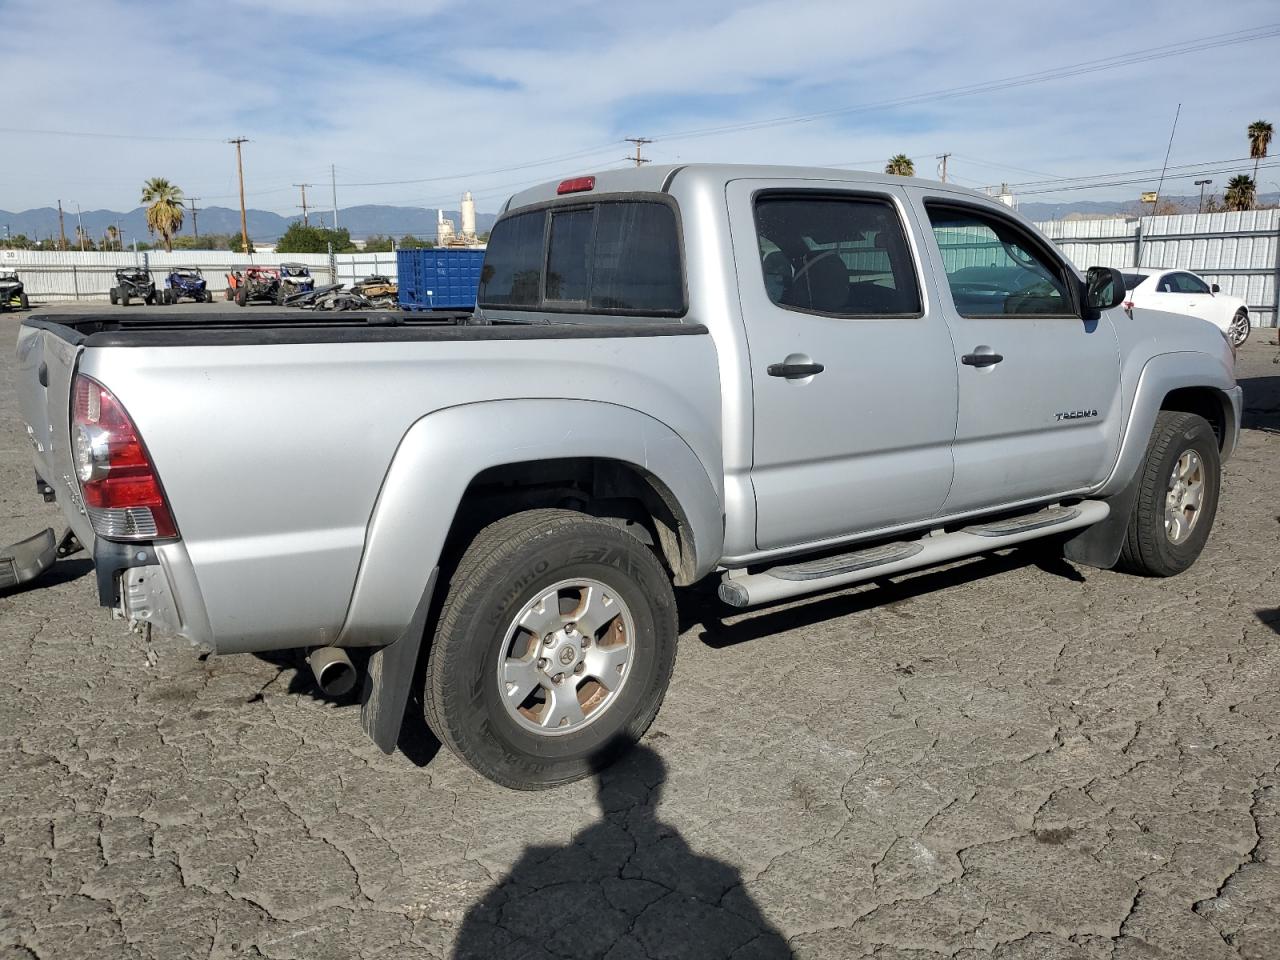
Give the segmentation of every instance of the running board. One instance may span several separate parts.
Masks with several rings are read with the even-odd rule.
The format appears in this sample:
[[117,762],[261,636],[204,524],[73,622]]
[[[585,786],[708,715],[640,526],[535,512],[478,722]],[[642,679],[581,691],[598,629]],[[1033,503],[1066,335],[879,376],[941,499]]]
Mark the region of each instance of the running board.
[[1036,512],[1008,519],[972,525],[956,531],[930,534],[917,540],[890,543],[808,562],[793,562],[755,573],[737,570],[726,573],[719,587],[720,599],[732,607],[743,608],[834,588],[920,568],[937,565],[967,556],[988,552],[1058,532],[1090,526],[1106,518],[1111,510],[1106,502],[1086,500],[1069,507],[1052,506]]

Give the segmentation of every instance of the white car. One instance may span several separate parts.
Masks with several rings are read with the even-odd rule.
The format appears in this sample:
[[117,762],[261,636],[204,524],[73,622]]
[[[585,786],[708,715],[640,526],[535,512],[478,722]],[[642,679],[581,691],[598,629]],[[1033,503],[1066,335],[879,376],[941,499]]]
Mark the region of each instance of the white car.
[[1211,322],[1223,332],[1234,346],[1238,347],[1248,339],[1251,327],[1248,309],[1243,299],[1221,293],[1218,284],[1210,284],[1190,271],[1170,269],[1134,268],[1124,270],[1123,274],[1128,291],[1124,305],[1127,310],[1135,306],[1175,313],[1197,316]]

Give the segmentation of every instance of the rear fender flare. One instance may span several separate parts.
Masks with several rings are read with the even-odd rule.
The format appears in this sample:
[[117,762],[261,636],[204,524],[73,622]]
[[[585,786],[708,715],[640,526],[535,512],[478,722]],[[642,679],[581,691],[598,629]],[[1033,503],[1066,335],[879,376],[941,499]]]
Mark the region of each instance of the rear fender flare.
[[348,646],[382,646],[398,640],[422,599],[462,498],[472,479],[485,469],[519,462],[578,457],[608,458],[632,465],[660,480],[678,504],[693,544],[693,568],[698,577],[710,572],[722,552],[723,516],[721,501],[703,463],[683,439],[667,425],[634,409],[598,401],[532,399],[492,401],[461,405],[432,413],[416,421],[402,438],[385,477],[366,532],[365,545],[346,619],[336,643]]

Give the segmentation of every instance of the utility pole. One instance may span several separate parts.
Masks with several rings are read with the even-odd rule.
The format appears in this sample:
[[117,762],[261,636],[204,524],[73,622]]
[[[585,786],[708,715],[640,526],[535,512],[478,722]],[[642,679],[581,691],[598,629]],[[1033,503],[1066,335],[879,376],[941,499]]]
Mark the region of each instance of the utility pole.
[[336,177],[335,166],[331,163],[331,179],[332,201],[333,226],[332,229],[336,231],[338,228],[338,208],[336,196]]
[[250,246],[249,236],[247,230],[247,213],[245,204],[244,185],[242,162],[242,144],[248,142],[247,138],[239,137],[228,141],[236,146],[238,176],[239,180],[239,192],[241,212],[243,252],[248,253]]
[[309,226],[308,213],[308,208],[306,194],[306,188],[313,184],[302,183],[300,184],[293,184],[301,189],[301,206],[304,226]]
[[199,238],[198,225],[198,216],[197,201],[202,198],[190,197],[188,199],[191,205],[192,223],[194,236],[197,240]]
[[1196,186],[1200,187],[1200,195],[1198,207],[1198,213],[1203,213],[1204,195],[1205,186],[1210,184],[1213,182],[1210,178],[1194,181]]
[[63,211],[60,198],[57,203],[59,222],[60,249],[64,251],[67,249],[64,224]]
[[81,252],[85,252],[85,235],[82,223],[81,210],[80,202],[76,202],[77,212],[77,231],[79,242]]
[[650,162],[649,159],[642,157],[641,152],[642,146],[652,143],[651,139],[640,137],[634,138],[625,138],[625,142],[635,143],[635,153],[634,157],[626,157],[623,159],[633,160],[636,166],[639,167],[646,163]]
[[947,183],[947,168],[948,160],[951,155],[950,153],[945,153],[934,158],[941,162],[940,171],[940,179],[942,183]]

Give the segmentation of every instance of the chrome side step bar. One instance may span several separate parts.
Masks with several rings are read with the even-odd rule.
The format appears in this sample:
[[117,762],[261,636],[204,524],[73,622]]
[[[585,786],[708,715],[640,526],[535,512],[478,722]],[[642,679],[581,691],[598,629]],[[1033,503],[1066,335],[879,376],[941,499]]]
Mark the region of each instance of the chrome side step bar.
[[1055,505],[1030,514],[989,523],[978,523],[953,532],[933,533],[913,541],[895,542],[809,562],[792,562],[755,573],[738,570],[726,572],[719,588],[719,598],[732,607],[743,608],[847,585],[906,571],[940,564],[963,557],[987,552],[1055,533],[1090,526],[1106,518],[1111,510],[1106,502],[1086,500],[1069,507]]

